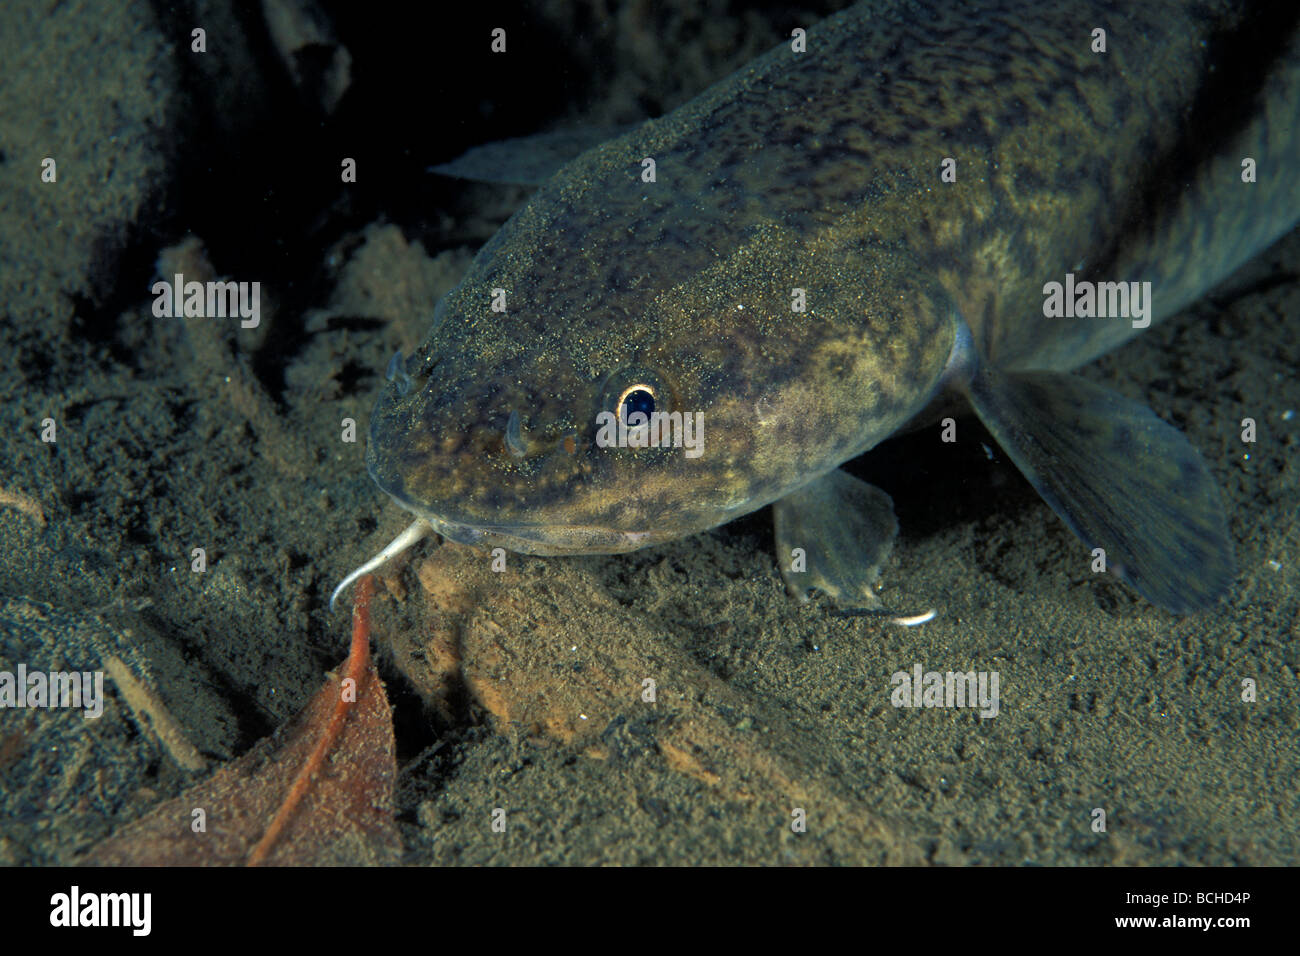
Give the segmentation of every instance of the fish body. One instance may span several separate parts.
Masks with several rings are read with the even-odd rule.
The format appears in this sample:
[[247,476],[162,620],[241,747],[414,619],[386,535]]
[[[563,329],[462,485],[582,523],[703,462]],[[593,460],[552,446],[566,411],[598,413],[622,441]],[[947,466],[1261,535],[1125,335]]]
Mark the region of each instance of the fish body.
[[[1209,607],[1230,585],[1234,565],[1219,495],[1195,450],[1141,406],[1066,374],[1181,309],[1300,219],[1300,59],[1296,14],[1279,4],[1243,11],[1230,2],[1078,2],[935,4],[887,0],[861,4],[809,29],[804,53],[785,43],[672,113],[584,153],[549,179],[481,251],[459,286],[440,302],[428,338],[380,396],[371,420],[366,465],[375,482],[428,528],[465,543],[539,554],[614,553],[690,535],[775,502],[781,568],[796,594],[817,586],[842,603],[870,603],[873,576],[896,530],[886,496],[837,471],[838,465],[930,416],[940,403],[967,400],[1044,498],[1089,545],[1110,550],[1115,570],[1152,601],[1177,612]],[[610,447],[600,423],[626,423],[633,409],[700,417],[699,454],[676,447]],[[1044,315],[1050,283],[1122,284],[1143,316]],[[787,558],[797,548],[815,565],[805,580]],[[1108,488],[1086,473],[1107,468]]]

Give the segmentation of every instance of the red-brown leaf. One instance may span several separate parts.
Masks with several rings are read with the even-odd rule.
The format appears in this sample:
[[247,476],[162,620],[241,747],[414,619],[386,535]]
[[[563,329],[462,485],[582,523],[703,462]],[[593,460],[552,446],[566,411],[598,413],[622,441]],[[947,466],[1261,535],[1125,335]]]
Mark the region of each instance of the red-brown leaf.
[[[402,848],[393,817],[393,787],[396,774],[393,729],[386,694],[369,658],[368,604],[374,586],[368,577],[359,582],[353,620],[353,647],[340,675],[332,675],[306,708],[291,722],[198,785],[113,834],[90,851],[83,861],[102,865],[311,865],[388,863],[396,860]],[[348,677],[356,682],[355,702],[343,702],[342,685]],[[202,809],[206,816],[206,832],[194,832],[195,809]]]

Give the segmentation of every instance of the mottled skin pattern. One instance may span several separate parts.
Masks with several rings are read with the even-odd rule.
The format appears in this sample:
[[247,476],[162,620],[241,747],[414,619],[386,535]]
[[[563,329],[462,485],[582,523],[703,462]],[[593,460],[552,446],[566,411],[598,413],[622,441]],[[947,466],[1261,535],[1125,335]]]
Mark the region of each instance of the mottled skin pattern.
[[[1239,104],[1219,142],[1184,138],[1207,68],[1242,19],[1229,2],[1112,4],[1049,0],[1033,3],[868,3],[811,28],[803,55],[781,46],[670,115],[583,155],[546,184],[480,253],[461,285],[444,300],[426,343],[406,364],[411,383],[388,385],[372,416],[367,466],[378,485],[451,538],[541,554],[621,551],[700,531],[776,500],[906,426],[941,389],[960,314],[984,359],[1005,368],[1068,370],[1135,334],[1127,320],[1044,319],[1042,285],[1068,272],[1155,282],[1158,317],[1183,304],[1294,222],[1300,205],[1293,168],[1277,176],[1277,163],[1298,156],[1296,63],[1265,74],[1267,97]],[[678,449],[603,449],[595,446],[595,416],[637,381],[655,384],[661,409],[704,413],[704,455],[691,460]],[[503,439],[511,410],[519,412],[525,456],[513,455]],[[1259,159],[1260,183],[1240,184],[1240,156]],[[1106,28],[1108,53],[1091,53],[1091,30]],[[957,183],[939,180],[944,157],[957,160]],[[806,289],[807,312],[791,311],[793,288]],[[655,159],[657,182],[641,181],[643,158]],[[493,289],[505,290],[506,312],[490,310]],[[1162,170],[1180,180],[1160,187]]]

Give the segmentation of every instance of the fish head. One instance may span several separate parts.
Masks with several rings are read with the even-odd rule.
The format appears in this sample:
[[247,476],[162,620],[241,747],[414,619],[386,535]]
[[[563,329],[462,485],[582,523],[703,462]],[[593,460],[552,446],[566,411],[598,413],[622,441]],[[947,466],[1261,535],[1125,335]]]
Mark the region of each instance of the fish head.
[[939,379],[952,342],[951,304],[915,270],[882,269],[887,258],[853,241],[814,237],[761,220],[733,230],[719,220],[716,202],[619,211],[616,204],[542,196],[516,215],[479,254],[463,282],[440,303],[431,335],[379,397],[370,425],[367,464],[372,479],[398,502],[454,541],[535,554],[618,553],[700,532],[768,504],[885,438],[921,406]]

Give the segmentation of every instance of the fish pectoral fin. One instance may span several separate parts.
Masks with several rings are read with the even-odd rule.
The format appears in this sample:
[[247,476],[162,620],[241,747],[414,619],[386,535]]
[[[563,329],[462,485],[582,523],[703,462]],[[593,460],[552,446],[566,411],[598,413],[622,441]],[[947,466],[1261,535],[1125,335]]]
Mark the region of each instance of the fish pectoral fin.
[[[1051,372],[1005,373],[982,367],[975,372],[967,390],[978,416],[1040,495],[1094,554],[1093,564],[1116,573],[1151,603],[1180,615],[1210,608],[1227,592],[1235,577],[1235,561],[1219,490],[1204,462],[1180,431],[1157,418],[1150,409],[1111,390],[1074,376]],[[1104,550],[1104,565],[1097,565],[1096,548]]]
[[805,603],[809,589],[820,589],[839,606],[880,607],[874,588],[882,565],[890,554],[898,529],[891,498],[883,491],[837,468],[773,504],[778,565],[790,594]]

